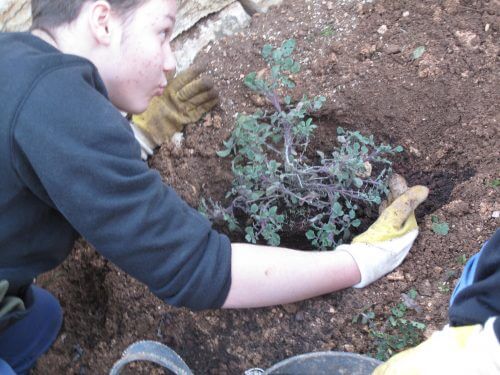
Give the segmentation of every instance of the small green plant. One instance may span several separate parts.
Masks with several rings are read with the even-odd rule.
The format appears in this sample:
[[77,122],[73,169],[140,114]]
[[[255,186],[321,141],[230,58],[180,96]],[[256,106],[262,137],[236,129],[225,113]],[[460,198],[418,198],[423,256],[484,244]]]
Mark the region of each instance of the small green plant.
[[327,26],[321,31],[321,35],[325,37],[330,37],[334,35],[334,30],[332,26]]
[[457,257],[457,262],[461,265],[465,265],[467,261],[467,258],[465,254],[462,254]]
[[411,60],[416,60],[420,58],[422,56],[426,49],[424,46],[419,46],[413,51],[411,56]]
[[352,320],[353,325],[354,324],[359,323],[364,325],[371,324],[371,323],[375,317],[375,313],[374,312],[369,310],[365,310],[365,311],[355,315]]
[[244,77],[244,85],[264,97],[272,107],[271,111],[260,110],[252,114],[239,114],[231,137],[224,143],[225,149],[217,153],[221,157],[232,156],[233,185],[225,198],[231,201],[228,207],[212,201],[201,200],[200,210],[213,220],[225,222],[232,231],[244,226],[245,239],[253,244],[262,239],[275,246],[280,244],[280,233],[284,226],[304,228],[305,236],[316,249],[331,249],[351,237],[351,229],[360,226],[359,212],[365,205],[380,204],[382,195],[387,193],[386,179],[392,171],[388,156],[402,151],[402,146],[376,145],[373,136],[365,136],[356,131],[349,131],[337,127],[338,147],[328,152],[317,151],[311,153],[308,148],[316,126],[309,114],[320,109],[326,98],[319,96],[309,99],[305,95],[297,103],[293,103],[291,95],[277,94],[296,87],[291,76],[300,72],[300,64],[291,57],[295,45],[295,40],[287,40],[278,49],[266,44],[262,50],[262,55],[269,67],[267,76],[253,72]]
[[[375,338],[376,348],[375,357],[380,360],[385,361],[394,354],[405,349],[418,345],[423,340],[423,331],[427,328],[425,324],[415,321],[407,319],[406,316],[408,309],[405,303],[399,303],[391,309],[391,314],[380,329],[372,322],[370,326],[370,335]],[[410,291],[407,295],[416,295],[414,294]]]
[[497,178],[490,181],[490,186],[496,188],[500,186],[500,179]]
[[450,292],[450,287],[449,282],[445,281],[438,283],[438,291],[441,293],[446,294]]
[[437,216],[432,215],[431,218],[432,225],[431,227],[433,232],[439,235],[447,235],[449,231],[449,226],[447,222],[441,222]]

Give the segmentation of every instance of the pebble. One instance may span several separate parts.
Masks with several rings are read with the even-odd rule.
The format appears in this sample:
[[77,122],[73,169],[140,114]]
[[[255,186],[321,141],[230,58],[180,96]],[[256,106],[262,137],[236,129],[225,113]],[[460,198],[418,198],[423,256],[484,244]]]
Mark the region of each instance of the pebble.
[[377,33],[381,34],[381,35],[385,34],[388,29],[386,25],[384,25],[386,24],[382,25],[377,29]]
[[499,218],[500,216],[500,211],[494,211],[492,214],[492,218]]
[[403,17],[408,17],[410,13],[409,11],[404,11],[402,14]]
[[327,9],[332,10],[334,7],[334,5],[332,1],[328,1],[330,2],[327,2]]

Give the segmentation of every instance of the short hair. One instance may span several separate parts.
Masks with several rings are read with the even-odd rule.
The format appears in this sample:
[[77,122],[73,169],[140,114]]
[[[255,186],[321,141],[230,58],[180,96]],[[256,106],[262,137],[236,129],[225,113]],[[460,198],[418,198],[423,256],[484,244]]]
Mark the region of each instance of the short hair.
[[[32,24],[31,29],[41,29],[50,30],[63,24],[70,23],[75,20],[78,16],[84,3],[97,0],[31,0],[32,20]],[[149,0],[106,0],[120,16],[126,18],[136,9]]]

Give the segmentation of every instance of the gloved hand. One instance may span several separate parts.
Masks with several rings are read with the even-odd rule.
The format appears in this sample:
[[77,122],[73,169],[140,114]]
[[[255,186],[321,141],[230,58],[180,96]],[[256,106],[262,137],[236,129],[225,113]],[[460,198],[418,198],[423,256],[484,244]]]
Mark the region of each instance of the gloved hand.
[[151,150],[157,147],[170,139],[174,133],[182,131],[185,125],[199,120],[203,114],[213,108],[218,102],[218,94],[213,85],[213,81],[208,78],[199,76],[204,72],[204,68],[198,67],[193,67],[187,69],[181,73],[168,84],[162,96],[153,98],[147,110],[141,114],[132,116],[132,126],[137,139],[142,146],[146,146]]
[[416,347],[402,352],[394,356],[385,363],[376,368],[372,375],[439,375],[446,374],[461,375],[500,374],[500,346],[493,329],[495,317],[491,317],[486,323],[484,327],[480,324],[460,327],[452,327],[446,326],[443,330],[435,332],[430,338]]
[[354,238],[351,244],[338,246],[336,251],[346,251],[352,256],[358,266],[361,276],[361,281],[353,287],[361,288],[366,286],[393,270],[404,260],[418,234],[418,228],[414,213],[415,208],[428,197],[428,189],[423,186],[417,186],[407,189],[405,180],[400,175],[394,175],[389,184],[394,201],[386,208],[382,212],[377,220],[365,232]]

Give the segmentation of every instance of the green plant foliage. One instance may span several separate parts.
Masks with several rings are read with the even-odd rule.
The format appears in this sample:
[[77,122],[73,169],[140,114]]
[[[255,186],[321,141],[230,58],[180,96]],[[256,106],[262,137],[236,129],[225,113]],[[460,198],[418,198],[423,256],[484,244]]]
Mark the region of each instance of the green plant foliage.
[[500,179],[496,178],[498,179],[495,179],[491,180],[490,185],[492,187],[496,188],[500,186]]
[[[417,345],[422,342],[423,335],[426,325],[420,322],[407,319],[406,316],[408,308],[404,303],[399,303],[390,309],[391,313],[383,320],[381,324],[375,320],[374,312],[359,314],[364,316],[368,315],[369,319],[362,320],[356,319],[353,323],[359,322],[368,325],[370,334],[375,340],[376,349],[375,356],[379,360],[384,361],[388,359],[396,353]],[[409,296],[416,296],[416,291],[410,290],[408,293]]]
[[433,215],[431,218],[432,224],[431,228],[433,232],[439,235],[447,235],[449,231],[449,226],[447,222],[440,222],[438,217]]
[[[386,179],[391,172],[391,163],[387,157],[403,150],[400,146],[396,147],[375,143],[373,136],[365,136],[358,132],[337,128],[338,147],[328,152],[308,150],[316,126],[309,114],[320,109],[326,98],[319,96],[310,99],[306,96],[296,103],[292,103],[291,95],[280,96],[276,93],[296,86],[290,75],[300,72],[300,64],[293,59],[292,54],[295,48],[295,40],[286,40],[278,49],[266,44],[262,50],[262,55],[269,67],[269,77],[266,79],[254,72],[244,77],[244,84],[250,89],[265,97],[273,108],[271,112],[260,110],[252,114],[238,114],[232,136],[224,142],[224,149],[216,153],[221,157],[232,157],[233,186],[225,197],[231,202],[227,208],[218,203],[202,201],[202,210],[211,219],[225,221],[232,230],[240,227],[248,242],[255,243],[261,239],[272,245],[280,245],[280,234],[285,224],[296,223],[307,224],[305,236],[316,249],[330,249],[350,238],[352,229],[361,225],[359,215],[362,205],[380,204],[383,195],[387,193]],[[244,224],[240,225],[236,217],[240,218],[245,215]]]
[[465,265],[467,261],[467,258],[465,254],[461,254],[461,255],[457,257],[457,262],[461,265]]
[[415,60],[421,57],[425,51],[426,50],[424,46],[418,46],[412,53],[412,57],[411,55],[412,60]]

